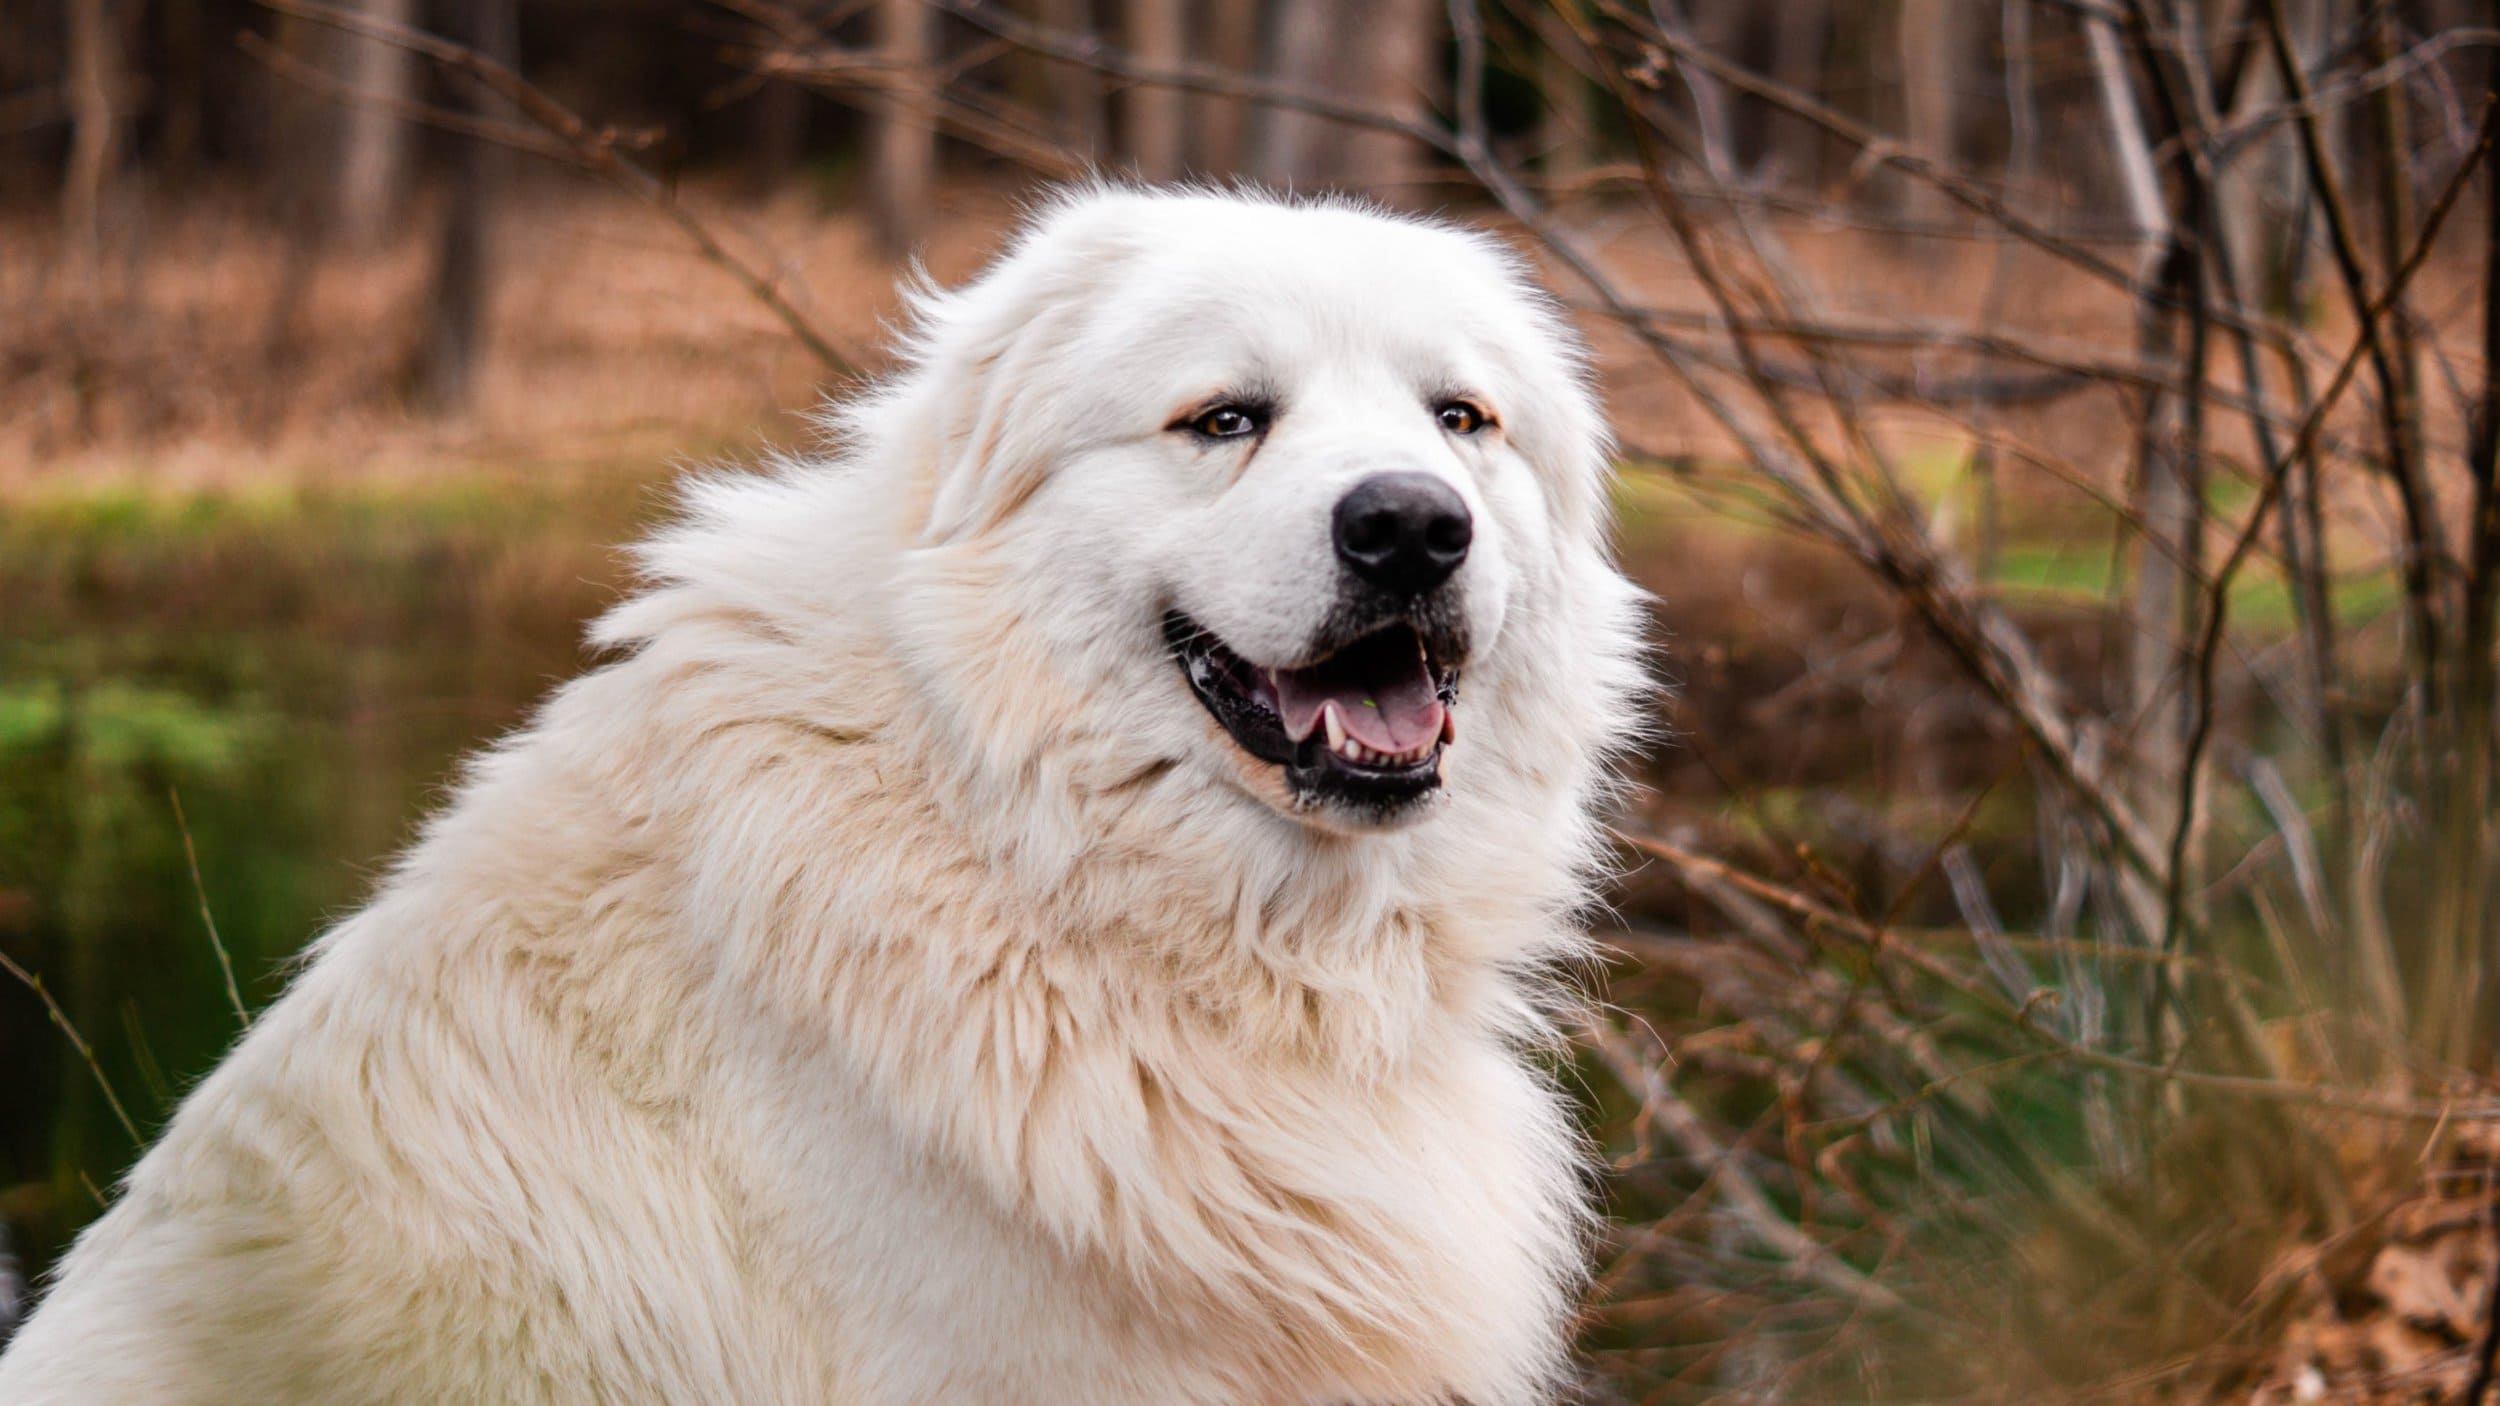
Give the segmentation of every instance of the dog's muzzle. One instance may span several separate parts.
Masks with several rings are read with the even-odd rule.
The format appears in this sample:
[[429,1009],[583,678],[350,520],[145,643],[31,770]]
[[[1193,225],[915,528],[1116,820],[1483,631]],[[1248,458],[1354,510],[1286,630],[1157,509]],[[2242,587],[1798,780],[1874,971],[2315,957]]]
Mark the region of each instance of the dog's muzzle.
[[1461,495],[1441,479],[1417,471],[1368,476],[1346,493],[1331,513],[1332,544],[1339,567],[1337,594],[1326,622],[1301,661],[1272,667],[1253,663],[1183,611],[1173,610],[1164,619],[1165,640],[1195,695],[1247,755],[1280,768],[1297,806],[1333,805],[1379,820],[1428,797],[1440,788],[1442,750],[1454,741],[1458,675],[1468,644],[1454,577],[1473,541],[1473,522]]
[[1253,664],[1177,609],[1164,618],[1165,638],[1193,693],[1239,746],[1253,758],[1279,766],[1296,805],[1334,804],[1379,816],[1425,799],[1440,788],[1442,751],[1457,737],[1454,717],[1464,640],[1439,611],[1373,625],[1370,629],[1328,631],[1331,641],[1300,666],[1271,668]]

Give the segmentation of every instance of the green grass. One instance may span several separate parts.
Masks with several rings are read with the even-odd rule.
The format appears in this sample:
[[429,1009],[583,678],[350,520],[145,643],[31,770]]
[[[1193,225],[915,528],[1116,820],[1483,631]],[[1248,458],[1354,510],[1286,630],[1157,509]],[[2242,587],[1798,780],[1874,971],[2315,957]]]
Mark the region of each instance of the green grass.
[[60,679],[0,686],[0,754],[69,744],[82,752],[81,766],[110,772],[152,767],[226,775],[275,734],[275,718],[250,701],[214,706],[179,690],[112,679],[75,693]]

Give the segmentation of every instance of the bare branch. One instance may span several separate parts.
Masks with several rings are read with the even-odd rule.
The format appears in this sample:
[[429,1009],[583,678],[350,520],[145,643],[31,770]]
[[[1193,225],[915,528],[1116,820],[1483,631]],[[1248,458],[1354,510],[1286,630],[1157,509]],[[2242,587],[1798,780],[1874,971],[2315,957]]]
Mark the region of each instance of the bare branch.
[[447,108],[356,89],[246,29],[236,34],[237,47],[275,74],[339,104],[373,107],[405,120],[487,142],[542,159],[565,163],[574,161],[574,149],[527,128]]
[[672,189],[623,154],[617,131],[592,125],[511,70],[466,47],[428,33],[312,0],[258,0],[265,8],[403,47],[475,80],[510,102],[569,149],[577,163],[662,213],[685,234],[704,258],[729,274],[776,317],[827,369],[842,375],[860,375],[858,363],[843,354],[780,291],[776,282],[732,253],[718,237],[677,199]]

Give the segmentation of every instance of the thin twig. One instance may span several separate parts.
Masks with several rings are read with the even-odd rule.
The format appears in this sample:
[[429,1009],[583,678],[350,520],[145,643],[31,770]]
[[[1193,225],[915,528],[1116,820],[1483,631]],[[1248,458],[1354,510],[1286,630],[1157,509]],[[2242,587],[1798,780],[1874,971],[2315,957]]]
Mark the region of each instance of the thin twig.
[[1609,313],[1637,337],[1738,443],[1756,465],[1795,496],[1811,522],[1878,575],[1925,620],[1955,658],[2003,708],[2057,778],[2107,829],[2129,869],[2147,876],[2158,874],[2161,861],[2157,835],[2118,795],[2106,771],[2105,750],[2090,744],[2087,722],[2069,714],[2029,639],[1996,609],[1974,598],[1926,543],[1868,532],[1837,510],[1766,434],[1701,378],[1688,353],[1637,318],[1634,304],[1601,269],[1592,255],[1488,152],[1461,152],[1471,174],[1499,204],[1598,297]]
[[2149,1080],[2268,1102],[2317,1107],[2393,1121],[2467,1123],[2500,1122],[2500,1100],[2463,1103],[2385,1099],[2277,1079],[2204,1071],[2131,1059],[2076,1044],[2056,1035],[1989,990],[1908,944],[1897,942],[1889,930],[1837,911],[1798,892],[1670,842],[1617,830],[1616,837],[1639,851],[1727,883],[1822,930],[1853,938],[1874,954],[1892,957],[2009,1017],[2013,1025],[2069,1061]]
[[143,1145],[145,1141],[104,1072],[91,1047],[78,1031],[41,980],[12,959],[4,952],[0,952],[0,967],[33,992],[43,1003],[53,1023],[59,1028],[91,1072],[111,1111],[134,1145]]
[[[1812,98],[1747,69],[1701,46],[1669,35],[1623,5],[1606,0],[1603,8],[1660,50],[1700,66],[1729,85],[1802,118],[1861,151],[1861,166],[1896,169],[1941,191],[1958,204],[2014,236],[2134,296],[2146,295],[2141,279],[2073,239],[2024,216],[1988,187],[1909,149],[1906,145]],[[2242,325],[2269,345],[2294,346],[2299,341],[2292,331],[2268,319],[2247,315]]]
[[2383,91],[2399,90],[2408,78],[2433,67],[2457,49],[2500,47],[2500,29],[2457,28],[2430,35],[2400,53],[2392,55],[2369,70],[2317,86],[2307,102],[2288,102],[2257,109],[2214,131],[2212,135],[2218,158],[2265,134],[2271,128],[2304,116],[2331,117],[2354,100]]
[[2422,479],[2418,445],[2411,440],[2403,376],[2380,328],[2360,255],[2355,224],[2317,115],[2304,109],[2314,98],[2279,0],[2259,0],[2270,33],[2277,71],[2285,87],[2304,106],[2295,123],[2317,202],[2325,217],[2330,251],[2351,307],[2360,318],[2361,332],[2380,392],[2380,409],[2386,432],[2387,471],[2396,484],[2407,525],[2403,573],[2422,679],[2435,682],[2442,666],[2442,646],[2434,601],[2439,542],[2436,513]]
[[2181,825],[2187,824],[2198,801],[2197,773],[2212,737],[2217,663],[2228,615],[2230,587],[2261,534],[2266,519],[2290,479],[2292,466],[2307,453],[2314,435],[2352,380],[2361,360],[2379,345],[2375,323],[2401,300],[2415,273],[2424,265],[2441,229],[2494,140],[2495,118],[2500,118],[2500,104],[2487,100],[2474,149],[2453,175],[2428,213],[2416,244],[2380,293],[2362,309],[2361,326],[2351,347],[2281,457],[2269,467],[2258,498],[2207,589],[2203,632],[2194,657],[2193,685],[2199,702],[2183,760]]
[[[2195,628],[2196,594],[2189,585],[2201,548],[2205,517],[2201,471],[2205,446],[2206,362],[2213,311],[2208,271],[2217,266],[2228,276],[2228,255],[2218,225],[2206,147],[2193,96],[2180,90],[2193,80],[2172,77],[2172,66],[2187,67],[2184,51],[2193,46],[2181,34],[2175,44],[2155,47],[2147,67],[2170,141],[2180,191],[2181,217],[2170,221],[2163,275],[2189,307],[2180,402],[2180,432],[2176,443],[2158,443],[2159,429],[2148,419],[2144,475],[2148,501],[2159,488],[2174,519],[2153,524],[2188,564],[2187,571],[2159,573],[2164,598],[2138,599],[2135,610],[2147,626],[2144,648],[2160,655],[2159,683],[2135,701],[2140,708],[2158,699],[2176,672],[2179,638]],[[2184,937],[2197,833],[2196,759],[2189,755],[2176,778],[2163,881],[2163,916],[2157,944],[2165,955],[2177,955]],[[2160,715],[2138,719],[2156,730],[2156,754],[2168,761],[2173,743],[2184,749],[2188,735],[2210,725],[2211,695],[2188,692],[2180,697],[2176,719]],[[2180,995],[2169,967],[2158,971],[2158,990],[2164,1003],[2174,1009]],[[2145,0],[2128,0],[2138,29],[2149,34],[2154,27]],[[2174,25],[2189,23],[2192,7],[2170,7]],[[2139,661],[2139,681],[2151,684],[2151,660]],[[2152,1022],[2157,1041],[2164,1037],[2164,1020]]]
[[[2458,691],[2453,713],[2460,722],[2460,755],[2447,819],[2450,860],[2464,867],[2445,876],[2448,884],[2473,888],[2459,895],[2442,938],[2464,956],[2470,944],[2484,943],[2491,882],[2481,851],[2492,788],[2495,635],[2500,635],[2500,220],[2486,216],[2481,318],[2484,364],[2479,393],[2468,410],[2470,444],[2466,459],[2471,490],[2466,534]],[[2488,1008],[2500,975],[2478,960],[2471,971],[2457,973],[2455,998],[2463,1009]],[[2487,142],[2484,151],[2486,205],[2500,205],[2500,145]],[[2500,48],[2487,54],[2487,92],[2500,92]],[[2500,1291],[2495,1291],[2493,1316],[2500,1320]]]
[[237,47],[277,76],[341,105],[371,107],[408,121],[484,141],[542,159],[568,163],[573,158],[571,149],[530,129],[473,114],[359,89],[338,79],[247,29],[235,34]]
[[233,964],[218,931],[206,893],[194,842],[176,789],[169,787],[169,797],[182,841],[194,894],[207,936],[218,963],[229,1000],[240,1025],[247,1031],[251,1024],[251,1017],[240,993]]
[[1766,1249],[1785,1258],[1799,1275],[1835,1290],[1855,1302],[1884,1310],[1902,1307],[1899,1298],[1852,1267],[1778,1211],[1758,1182],[1740,1166],[1735,1154],[1712,1137],[1703,1122],[1666,1082],[1655,1062],[1625,1048],[1625,1038],[1602,1021],[1590,1020],[1582,1024],[1582,1038],[1619,1084],[1639,1101],[1645,1117],[1666,1129],[1689,1158],[1704,1168],[1705,1184],[1715,1184],[1750,1235]]

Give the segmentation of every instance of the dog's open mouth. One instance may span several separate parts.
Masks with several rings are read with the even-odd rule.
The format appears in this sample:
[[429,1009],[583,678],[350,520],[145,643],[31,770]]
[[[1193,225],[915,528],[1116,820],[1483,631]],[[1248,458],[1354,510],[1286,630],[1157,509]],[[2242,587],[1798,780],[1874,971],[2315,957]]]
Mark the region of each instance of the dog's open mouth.
[[1455,738],[1456,661],[1438,656],[1425,637],[1407,623],[1393,623],[1369,632],[1304,667],[1268,669],[1250,663],[1182,612],[1173,611],[1165,619],[1166,639],[1192,690],[1238,745],[1255,758],[1282,766],[1298,798],[1336,797],[1379,805],[1419,798],[1440,786],[1441,749]]

